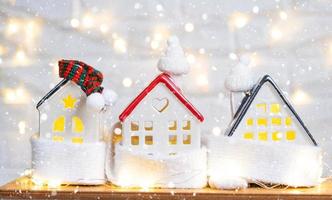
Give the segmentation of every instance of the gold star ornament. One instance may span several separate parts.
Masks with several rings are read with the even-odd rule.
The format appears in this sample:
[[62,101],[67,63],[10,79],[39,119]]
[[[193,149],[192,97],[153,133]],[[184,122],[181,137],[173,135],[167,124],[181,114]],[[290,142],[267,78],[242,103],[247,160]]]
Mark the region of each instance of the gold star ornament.
[[67,97],[62,100],[64,104],[64,107],[68,109],[73,109],[77,100],[70,95],[67,96]]

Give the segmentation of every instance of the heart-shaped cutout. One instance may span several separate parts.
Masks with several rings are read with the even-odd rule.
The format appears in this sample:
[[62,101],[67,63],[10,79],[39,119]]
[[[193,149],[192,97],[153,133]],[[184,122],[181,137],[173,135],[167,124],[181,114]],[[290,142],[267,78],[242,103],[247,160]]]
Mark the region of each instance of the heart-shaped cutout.
[[156,110],[161,113],[162,112],[167,108],[169,104],[169,100],[166,98],[157,98],[153,99],[152,107]]

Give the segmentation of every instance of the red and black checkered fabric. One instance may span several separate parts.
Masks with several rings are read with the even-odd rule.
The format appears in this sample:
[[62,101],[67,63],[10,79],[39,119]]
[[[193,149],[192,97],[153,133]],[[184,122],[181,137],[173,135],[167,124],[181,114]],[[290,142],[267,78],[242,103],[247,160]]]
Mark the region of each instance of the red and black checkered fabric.
[[103,88],[101,86],[103,79],[103,74],[99,71],[88,65],[80,61],[74,60],[61,60],[58,62],[59,68],[59,77],[64,78],[72,81],[79,85],[84,92],[85,92],[87,96],[94,92],[102,92]]

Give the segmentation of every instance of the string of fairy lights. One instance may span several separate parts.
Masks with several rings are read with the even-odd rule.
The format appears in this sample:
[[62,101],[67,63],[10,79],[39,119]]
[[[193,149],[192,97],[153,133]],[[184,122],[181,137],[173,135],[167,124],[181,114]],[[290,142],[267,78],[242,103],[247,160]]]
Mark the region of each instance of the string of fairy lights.
[[[125,37],[121,33],[113,32],[111,26],[115,19],[109,12],[101,11],[95,8],[88,8],[85,4],[83,0],[73,0],[71,5],[72,9],[71,18],[64,22],[56,21],[37,15],[26,8],[15,5],[15,1],[5,1],[0,3],[0,18],[4,19],[4,25],[0,32],[0,68],[11,67],[27,67],[32,65],[37,56],[46,56],[44,52],[37,51],[38,41],[41,39],[43,26],[51,26],[61,30],[73,33],[96,42],[104,41],[108,41],[115,54],[127,54],[130,44]],[[289,37],[297,33],[293,26],[299,20],[295,16],[295,14],[284,1],[280,1],[280,5],[276,9],[262,12],[258,6],[254,6],[251,12],[235,12],[227,16],[228,22],[228,30],[231,36],[229,43],[231,51],[227,56],[232,60],[237,60],[239,55],[245,51],[240,47],[239,34],[244,27],[246,27],[256,17],[269,15],[275,18],[268,31],[271,44],[264,46],[257,47],[257,49],[271,48],[271,45],[276,45],[283,42],[287,43]],[[208,68],[202,64],[200,58],[207,59],[206,55],[208,50],[203,47],[196,50],[186,49],[188,62],[193,66],[193,72],[197,86],[203,91],[208,91],[209,85]],[[145,42],[149,44],[151,51],[158,53],[162,50],[166,38],[172,34],[170,28],[161,24],[155,26],[150,34],[145,37]],[[4,104],[27,104],[31,102],[31,95],[25,87],[20,86],[16,88],[2,88],[1,95]],[[294,103],[300,105],[307,104],[311,101],[311,97],[307,93],[300,89],[296,89],[291,96]],[[263,58],[253,46],[249,52],[253,67],[259,66]],[[183,31],[188,33],[196,31],[195,23],[192,21],[188,21],[183,24]],[[134,81],[129,77],[123,77],[122,82],[123,87],[128,88],[133,86]],[[164,15],[164,6],[158,3],[155,8],[161,17]],[[26,126],[24,120],[17,125],[22,134]],[[330,43],[327,53],[327,57],[332,57],[332,43]],[[209,14],[205,13],[201,15],[201,20],[209,20]],[[219,134],[222,130],[218,127],[214,127],[213,134]],[[133,5],[135,9],[142,9],[142,4],[136,3]],[[215,70],[216,66],[211,66],[211,70]],[[296,13],[297,17],[301,13]]]

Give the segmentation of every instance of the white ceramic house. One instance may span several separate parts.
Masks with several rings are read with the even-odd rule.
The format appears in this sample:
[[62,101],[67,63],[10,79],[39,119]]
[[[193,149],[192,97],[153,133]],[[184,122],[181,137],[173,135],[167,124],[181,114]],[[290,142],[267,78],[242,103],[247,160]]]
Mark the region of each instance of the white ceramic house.
[[143,152],[147,155],[164,154],[171,155],[175,155],[179,152],[189,150],[196,150],[200,149],[200,124],[204,119],[197,109],[184,97],[180,89],[174,83],[171,77],[166,73],[162,73],[153,80],[129,105],[122,113],[119,118],[122,123],[122,130],[123,139],[121,145],[125,147],[129,147],[133,152]]
[[229,136],[251,140],[282,142],[289,142],[299,144],[312,144],[317,145],[317,144],[310,132],[283,93],[274,81],[269,75],[265,75],[258,83],[254,85],[252,89],[248,91],[242,102],[238,108],[227,134]]
[[97,142],[102,139],[100,124],[101,111],[90,109],[87,107],[86,102],[87,96],[78,85],[68,80],[64,79],[41,99],[37,106],[39,113],[39,130],[40,138],[51,140],[56,143],[67,142],[77,144]]

